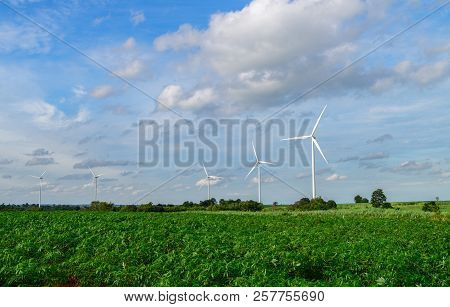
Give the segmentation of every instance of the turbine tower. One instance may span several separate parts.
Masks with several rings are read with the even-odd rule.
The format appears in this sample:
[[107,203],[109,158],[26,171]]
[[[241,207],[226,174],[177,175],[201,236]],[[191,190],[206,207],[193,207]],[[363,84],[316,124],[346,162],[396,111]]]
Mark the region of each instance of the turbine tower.
[[208,184],[208,200],[212,199],[211,198],[210,191],[210,180],[218,180],[222,179],[222,177],[214,176],[212,176],[208,175],[208,173],[205,166],[204,165],[203,163],[203,168],[206,175],[206,179]]
[[292,138],[282,139],[285,140],[300,140],[311,139],[311,160],[312,182],[312,198],[316,198],[316,191],[315,170],[315,149],[316,147],[325,161],[328,165],[328,162],[320,147],[315,134],[317,130],[318,126],[323,114],[327,107],[327,104],[323,109],[314,126],[312,131],[310,135],[294,137]]
[[39,179],[39,188],[40,186],[39,193],[39,208],[41,207],[42,197],[42,183],[44,179],[43,175],[44,176],[46,172],[45,170],[40,176],[30,176],[37,179]]
[[98,191],[98,178],[103,175],[101,174],[95,174],[90,167],[89,169],[93,177],[93,181],[95,185],[95,197],[94,201],[97,201]]
[[261,203],[261,175],[260,168],[261,164],[264,164],[273,165],[273,163],[268,162],[260,160],[259,159],[253,142],[252,141],[252,146],[253,150],[256,160],[256,162],[250,171],[245,178],[245,179],[253,172],[255,168],[257,168],[258,174],[258,202]]

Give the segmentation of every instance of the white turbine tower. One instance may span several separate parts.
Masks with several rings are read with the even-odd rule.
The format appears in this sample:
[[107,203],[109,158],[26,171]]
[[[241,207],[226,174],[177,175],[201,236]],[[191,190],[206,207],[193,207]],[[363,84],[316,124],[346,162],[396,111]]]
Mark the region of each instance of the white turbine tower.
[[40,186],[39,195],[39,208],[41,207],[42,197],[42,184],[44,179],[43,175],[44,176],[46,172],[45,170],[40,176],[30,176],[37,179],[39,179],[39,188]]
[[320,147],[315,135],[317,129],[322,116],[327,107],[327,104],[323,109],[314,126],[312,131],[310,135],[294,137],[292,138],[282,139],[285,140],[304,140],[310,138],[311,140],[311,158],[312,180],[312,198],[316,198],[316,192],[315,171],[315,148],[317,148],[323,158],[328,165],[328,162]]
[[95,186],[95,197],[94,201],[97,201],[98,189],[98,178],[103,175],[101,174],[95,174],[90,167],[89,169],[93,177],[93,182]]
[[205,166],[203,164],[203,168],[206,175],[206,178],[208,186],[208,200],[212,199],[211,198],[210,193],[210,180],[218,180],[222,179],[222,177],[214,176],[212,176],[208,175],[208,173]]
[[256,162],[250,171],[245,178],[245,179],[253,172],[256,167],[258,171],[258,202],[261,203],[261,175],[260,168],[261,164],[266,164],[273,165],[273,163],[268,162],[260,160],[259,159],[254,145],[252,141],[252,144],[253,150],[256,160]]

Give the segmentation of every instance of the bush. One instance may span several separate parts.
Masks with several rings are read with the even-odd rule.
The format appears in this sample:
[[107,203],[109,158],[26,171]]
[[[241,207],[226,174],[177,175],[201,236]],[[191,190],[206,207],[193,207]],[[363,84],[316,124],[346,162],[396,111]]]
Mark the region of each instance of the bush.
[[423,204],[422,210],[426,212],[438,212],[440,211],[440,207],[439,206],[435,201],[430,201],[432,202],[427,202]]
[[92,201],[90,206],[90,210],[97,211],[112,211],[114,206],[112,203],[96,201]]
[[393,209],[392,205],[390,204],[392,203],[386,202],[382,204],[381,208],[386,209]]
[[331,200],[330,199],[327,203],[320,197],[310,200],[307,198],[303,198],[296,202],[292,205],[290,207],[291,210],[312,211],[313,210],[324,210],[335,209],[337,206],[335,201]]
[[354,202],[357,203],[362,203],[362,199],[363,199],[360,195],[356,195],[354,198]]
[[369,200],[367,198],[363,198],[361,202],[362,203],[369,203]]
[[208,207],[207,209],[211,211],[261,211],[264,207],[263,205],[255,201],[250,200],[248,201],[241,201],[240,199],[234,200],[227,200],[221,199],[218,204],[214,204]]
[[377,189],[372,193],[371,202],[372,206],[376,208],[381,208],[386,201],[387,199],[382,189]]
[[135,205],[125,205],[120,208],[120,211],[125,212],[136,212],[137,210],[137,206]]

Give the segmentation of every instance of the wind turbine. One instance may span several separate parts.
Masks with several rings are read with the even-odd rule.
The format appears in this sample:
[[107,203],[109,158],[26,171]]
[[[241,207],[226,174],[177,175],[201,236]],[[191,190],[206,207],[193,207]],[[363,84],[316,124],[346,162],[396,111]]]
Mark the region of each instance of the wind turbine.
[[212,199],[211,198],[210,193],[210,180],[218,180],[222,179],[222,177],[214,176],[212,176],[208,175],[208,173],[204,165],[203,164],[203,168],[206,175],[206,179],[208,184],[208,200]]
[[325,105],[316,122],[310,135],[294,137],[292,138],[282,139],[285,140],[300,140],[311,139],[311,158],[312,180],[312,198],[316,198],[316,192],[315,171],[315,148],[317,148],[323,158],[328,165],[328,162],[320,147],[315,135],[317,129],[322,116],[327,107],[327,105]]
[[42,197],[42,182],[44,179],[43,175],[44,176],[46,172],[45,170],[40,176],[30,176],[37,179],[39,179],[39,184],[40,188],[39,193],[39,208],[41,207]]
[[93,181],[95,185],[95,200],[93,201],[97,201],[98,189],[98,178],[103,175],[101,174],[96,174],[91,170],[93,169],[89,168],[90,171],[93,176]]
[[250,171],[245,178],[245,179],[253,172],[256,167],[258,171],[258,202],[261,203],[261,175],[260,168],[261,164],[264,164],[273,165],[273,163],[268,162],[260,160],[259,159],[253,142],[252,141],[252,146],[255,157],[256,158],[256,162]]

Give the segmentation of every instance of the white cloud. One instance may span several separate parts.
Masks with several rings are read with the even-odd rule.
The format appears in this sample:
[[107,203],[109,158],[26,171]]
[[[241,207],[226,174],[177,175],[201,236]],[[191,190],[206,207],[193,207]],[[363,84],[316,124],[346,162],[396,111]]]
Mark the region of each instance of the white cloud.
[[204,88],[195,90],[188,94],[185,94],[183,90],[180,86],[176,85],[170,85],[165,87],[159,96],[158,100],[168,107],[178,107],[182,109],[189,109],[193,110],[200,109],[206,106],[216,99],[216,94],[213,88]]
[[131,11],[130,14],[130,19],[133,25],[136,26],[141,23],[145,21],[146,19],[144,14],[143,11]]
[[[208,186],[208,180],[206,178],[202,178],[196,182],[196,186],[203,187]],[[214,177],[216,178],[210,179],[210,185],[212,186],[217,185],[222,182],[222,178],[218,177]]]
[[180,26],[176,32],[164,35],[157,38],[154,43],[156,50],[160,51],[164,51],[169,49],[178,50],[190,47],[198,46],[201,43],[202,33],[198,30],[194,28],[189,24],[185,24]]
[[42,128],[65,128],[80,124],[86,123],[89,118],[89,112],[85,108],[81,108],[77,114],[73,117],[69,117],[55,106],[42,100],[38,100],[25,103],[22,109],[25,112],[31,115],[33,122]]
[[339,174],[335,174],[337,173],[331,175],[326,178],[326,181],[339,181],[347,179],[347,176],[337,175]]
[[48,34],[32,25],[15,25],[4,23],[0,25],[0,52],[10,52],[16,50],[24,50],[35,53],[47,53],[50,49],[50,38]]
[[98,99],[102,99],[111,96],[114,92],[114,90],[112,86],[110,85],[101,85],[96,87],[90,92],[90,94],[91,96]]
[[136,46],[136,40],[132,37],[129,38],[123,43],[122,47],[126,50],[134,49]]
[[439,79],[443,76],[448,72],[448,66],[449,68],[448,61],[443,60],[445,61],[441,61],[434,63],[421,66],[423,67],[418,68],[416,72],[412,74],[412,79],[421,84],[424,85],[428,84]]
[[135,59],[129,63],[124,67],[120,69],[115,71],[115,73],[122,77],[127,78],[132,78],[136,77],[141,74],[144,70],[145,66],[143,62],[137,59]]
[[74,93],[77,98],[80,98],[88,94],[87,93],[87,92],[83,85],[78,85],[72,88],[72,92]]

